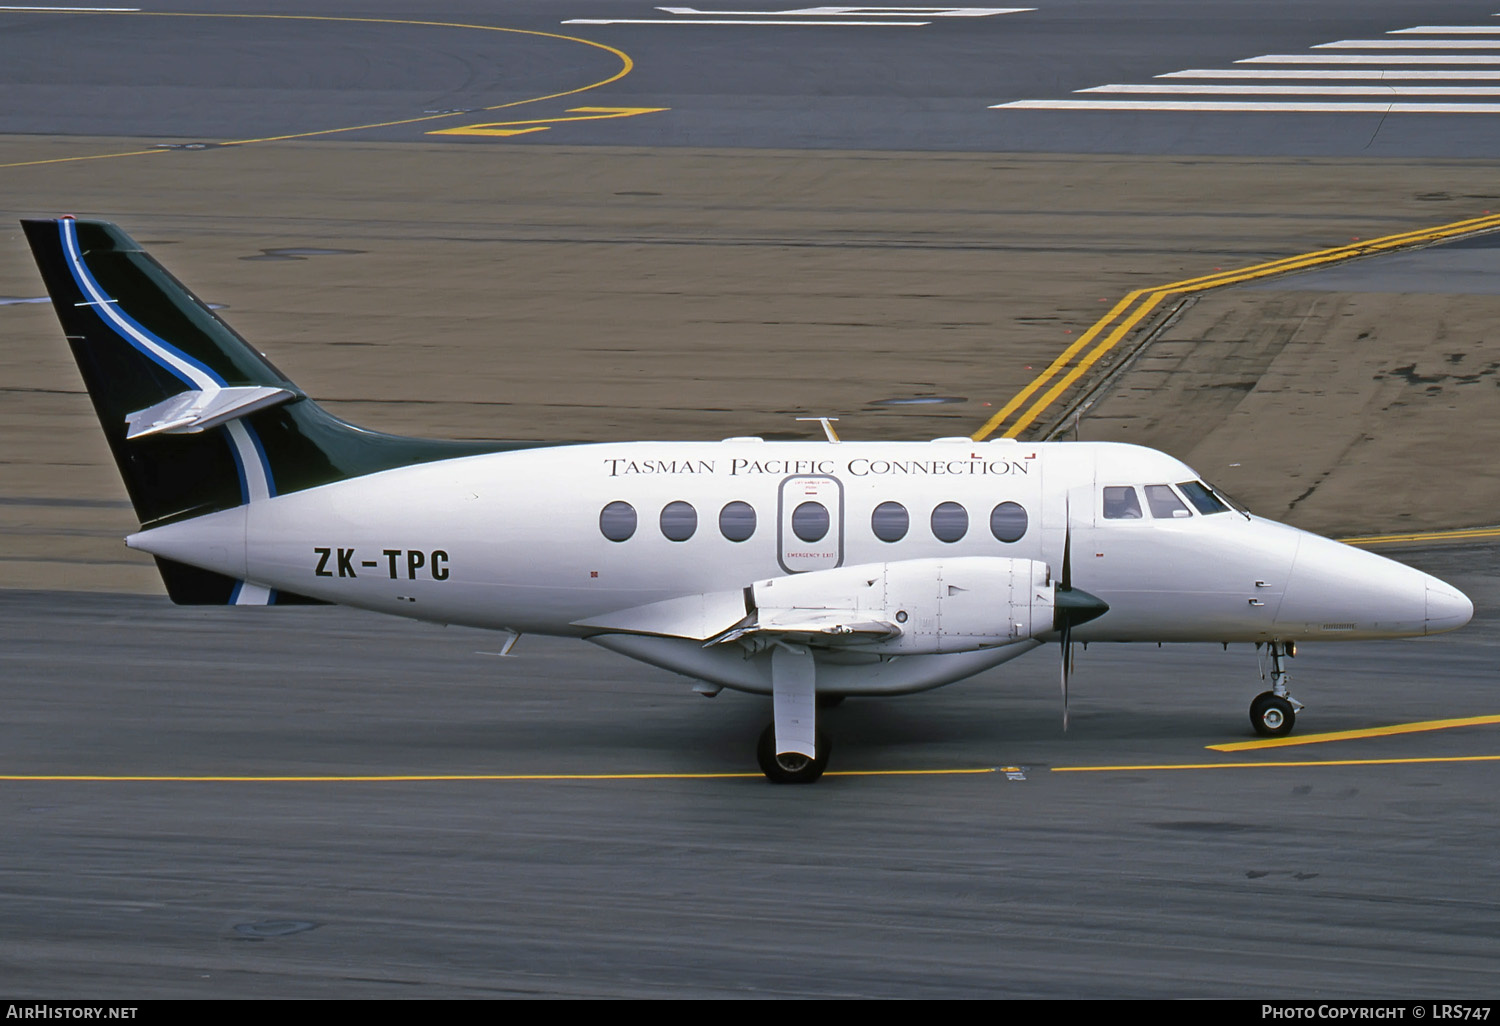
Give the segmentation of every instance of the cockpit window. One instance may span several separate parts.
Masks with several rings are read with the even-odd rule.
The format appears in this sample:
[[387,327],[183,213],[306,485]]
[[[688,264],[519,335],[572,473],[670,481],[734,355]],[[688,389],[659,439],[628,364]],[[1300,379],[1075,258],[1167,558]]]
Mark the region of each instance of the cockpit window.
[[1200,514],[1207,515],[1215,513],[1228,512],[1228,507],[1205,485],[1199,481],[1188,481],[1177,485],[1182,492],[1197,509]]
[[1247,506],[1218,488],[1211,485],[1208,485],[1213,494],[1221,501],[1237,512],[1248,518],[1252,515]]
[[1168,484],[1154,484],[1145,486],[1147,501],[1153,517],[1159,519],[1187,518],[1192,515],[1190,511]]
[[1134,488],[1127,486],[1111,486],[1103,488],[1103,510],[1105,519],[1142,519],[1143,513]]

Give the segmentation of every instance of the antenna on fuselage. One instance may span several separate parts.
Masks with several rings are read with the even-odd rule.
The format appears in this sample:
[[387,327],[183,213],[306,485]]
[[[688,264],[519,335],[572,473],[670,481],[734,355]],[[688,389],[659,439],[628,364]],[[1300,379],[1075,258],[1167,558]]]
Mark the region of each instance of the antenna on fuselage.
[[840,440],[830,423],[840,420],[836,417],[797,417],[796,421],[816,421],[821,424],[828,442],[833,443],[839,443]]

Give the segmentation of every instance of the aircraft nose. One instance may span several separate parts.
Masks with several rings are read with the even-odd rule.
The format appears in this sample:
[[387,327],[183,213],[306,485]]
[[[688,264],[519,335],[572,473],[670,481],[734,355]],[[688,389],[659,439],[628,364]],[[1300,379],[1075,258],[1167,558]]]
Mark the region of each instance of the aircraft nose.
[[1473,614],[1473,603],[1464,593],[1442,581],[1435,578],[1429,578],[1426,590],[1426,634],[1433,634],[1453,630],[1463,626],[1469,622]]
[[[1278,630],[1310,640],[1417,636],[1460,626],[1458,600],[1467,609],[1467,601],[1434,576],[1370,552],[1314,535],[1303,535],[1277,618]],[[1432,616],[1453,615],[1451,623],[1439,628],[1432,624]]]

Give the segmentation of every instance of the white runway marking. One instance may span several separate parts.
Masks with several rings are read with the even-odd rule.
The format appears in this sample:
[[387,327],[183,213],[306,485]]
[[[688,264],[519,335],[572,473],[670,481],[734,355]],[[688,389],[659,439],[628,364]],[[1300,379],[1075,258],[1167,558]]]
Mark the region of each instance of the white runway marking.
[[1486,40],[1456,39],[1375,39],[1373,40],[1342,40],[1315,45],[1314,49],[1496,49],[1500,44],[1494,41]]
[[1266,55],[1242,59],[1234,63],[1319,64],[1469,64],[1492,65],[1500,64],[1500,51],[1493,55],[1444,54],[1424,55],[1398,54],[1334,54]]
[[790,26],[804,27],[823,26],[842,26],[917,27],[931,24],[930,22],[862,21],[843,20],[839,21],[807,21],[703,19],[570,19],[560,22],[566,25],[688,25]]
[[1375,69],[1364,70],[1330,69],[1307,70],[1301,69],[1234,68],[1230,69],[1191,69],[1161,74],[1157,78],[1327,80],[1500,80],[1500,71]]
[[676,15],[691,15],[729,17],[843,16],[850,15],[865,17],[908,17],[913,16],[950,17],[983,17],[1036,10],[1034,8],[994,7],[917,7],[895,6],[817,6],[805,8],[769,11],[733,10],[704,10],[687,7],[656,7],[659,11]]
[[1107,93],[1229,95],[1292,95],[1403,96],[1500,96],[1500,86],[1443,86],[1371,85],[1362,86],[1199,84],[1187,85],[1153,84],[1127,85],[1111,84],[1078,90],[1082,93]]
[[[1500,25],[1422,26],[1393,30],[1382,39],[1346,39],[1314,45],[1308,50],[1366,50],[1387,52],[1270,54],[1239,59],[1234,64],[1262,66],[1218,69],[1188,69],[1155,75],[1155,79],[1193,80],[1170,83],[1111,83],[1075,90],[1076,99],[1027,99],[992,105],[993,109],[1147,111],[1195,112],[1500,114],[1500,102],[1463,102],[1461,98],[1500,97],[1500,86],[1450,84],[1463,80],[1500,82],[1500,38],[1428,38],[1429,34],[1500,36]],[[1409,85],[1397,80],[1440,82],[1445,84]],[[1126,99],[1121,94],[1169,98]],[[1193,99],[1189,97],[1232,97],[1245,99]],[[1454,50],[1487,51],[1483,53],[1458,53]],[[1266,65],[1300,65],[1304,67],[1270,67]]]
[[1492,25],[1480,25],[1478,26],[1418,26],[1405,29],[1393,30],[1388,34],[1392,35],[1415,34],[1489,34],[1500,35],[1500,26]]
[[1105,110],[1243,112],[1378,113],[1500,113],[1500,104],[1386,103],[1370,102],[1255,102],[1145,100],[1023,100],[994,106],[990,109]]
[[710,25],[808,27],[920,27],[932,24],[929,20],[888,20],[902,18],[976,18],[1035,11],[1030,7],[882,6],[818,6],[777,10],[704,10],[688,7],[656,7],[658,11],[679,17],[665,18],[578,18],[561,21],[566,25]]

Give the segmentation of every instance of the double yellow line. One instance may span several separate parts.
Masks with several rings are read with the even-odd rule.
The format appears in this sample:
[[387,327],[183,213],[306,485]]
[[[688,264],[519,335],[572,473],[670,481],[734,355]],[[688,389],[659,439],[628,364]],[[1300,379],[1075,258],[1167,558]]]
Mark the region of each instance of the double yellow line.
[[1437,541],[1441,542],[1485,539],[1500,537],[1500,527],[1481,527],[1475,528],[1428,532],[1351,537],[1339,539],[1346,544],[1358,546],[1413,544]]
[[1016,437],[1168,298],[1397,249],[1412,248],[1456,236],[1500,228],[1500,214],[1489,215],[1294,256],[1130,292],[1117,303],[1012,398],[970,437],[978,442],[998,430],[1015,413],[1030,401],[1024,412],[1006,427],[1001,437]]

